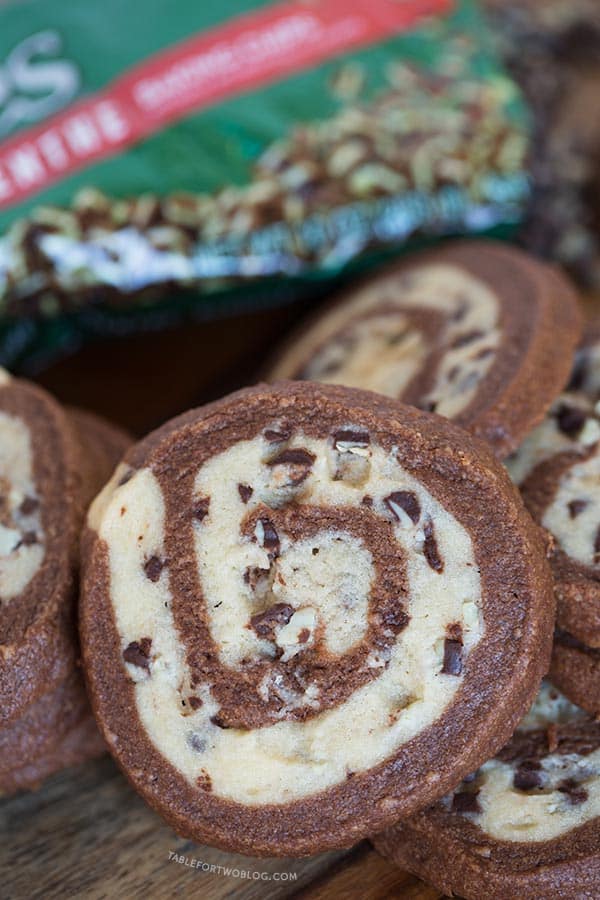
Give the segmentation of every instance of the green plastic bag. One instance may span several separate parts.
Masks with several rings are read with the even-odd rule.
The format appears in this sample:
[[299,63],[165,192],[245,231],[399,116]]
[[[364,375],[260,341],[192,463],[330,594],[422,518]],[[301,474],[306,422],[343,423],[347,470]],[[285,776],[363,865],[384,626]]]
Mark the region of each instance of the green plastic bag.
[[0,7],[0,363],[32,369],[91,335],[161,327],[187,316],[208,316],[235,306],[249,308],[320,290],[342,273],[363,267],[387,253],[445,235],[505,231],[520,222],[529,188],[525,166],[528,138],[527,117],[515,87],[498,66],[483,22],[472,3],[442,0],[296,0],[278,2],[147,0],[142,8],[119,2],[33,0]]

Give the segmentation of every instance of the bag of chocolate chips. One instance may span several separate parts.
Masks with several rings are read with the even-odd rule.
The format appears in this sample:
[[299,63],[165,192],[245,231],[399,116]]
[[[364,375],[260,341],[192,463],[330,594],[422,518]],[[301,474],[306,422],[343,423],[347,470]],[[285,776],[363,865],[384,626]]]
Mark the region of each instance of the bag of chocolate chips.
[[483,0],[483,7],[491,24],[500,55],[525,96],[534,119],[530,169],[533,191],[525,221],[519,233],[519,240],[529,251],[560,263],[585,288],[598,291],[600,287],[600,5],[597,0]]
[[521,221],[529,190],[525,164],[530,126],[517,89],[500,66],[477,6],[468,0],[222,0],[217,4],[147,0],[142,9],[120,2],[21,0],[0,7],[0,364],[32,370],[91,335],[161,327],[187,316],[206,316],[324,291],[332,280],[403,248],[451,234],[508,233]]

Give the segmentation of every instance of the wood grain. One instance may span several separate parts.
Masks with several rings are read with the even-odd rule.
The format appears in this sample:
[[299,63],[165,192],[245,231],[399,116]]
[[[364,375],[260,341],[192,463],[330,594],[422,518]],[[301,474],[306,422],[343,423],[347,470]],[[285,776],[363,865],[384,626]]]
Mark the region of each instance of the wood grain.
[[312,900],[329,900],[329,898],[347,898],[356,897],[362,900],[391,900],[395,898],[412,898],[412,900],[438,900],[442,895],[436,890],[425,885],[418,879],[400,870],[380,857],[367,841],[357,846],[350,856],[334,861],[326,871],[317,877],[305,888],[301,888],[295,896]]
[[327,853],[303,859],[256,859],[223,852],[180,838],[136,795],[108,756],[50,778],[39,791],[0,801],[0,896],[9,900],[61,900],[84,897],[92,900],[191,897],[206,900],[279,900],[286,897],[379,900],[398,897],[432,900],[441,896],[388,864],[365,842],[352,850]]

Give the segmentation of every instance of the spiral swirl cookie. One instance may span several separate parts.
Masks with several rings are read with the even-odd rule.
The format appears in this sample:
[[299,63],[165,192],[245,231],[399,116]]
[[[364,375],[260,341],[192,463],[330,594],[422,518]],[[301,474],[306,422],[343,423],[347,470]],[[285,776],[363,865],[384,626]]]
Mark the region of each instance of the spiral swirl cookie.
[[[542,417],[567,380],[580,328],[580,319],[576,298],[567,281],[555,270],[516,249],[494,242],[458,242],[409,258],[347,292],[290,341],[268,373],[269,380],[291,378],[333,383],[373,390],[449,418],[488,441],[501,458],[514,449]],[[561,336],[561,353],[556,353],[556,334]]]
[[504,749],[433,806],[374,838],[375,847],[387,858],[434,885],[445,894],[476,900],[492,897],[509,900],[590,900],[600,896],[600,724],[568,701],[549,685],[544,684],[532,709]]
[[553,680],[572,700],[595,714],[600,714],[600,322],[592,322],[588,327],[585,340],[577,354],[569,389],[556,400],[546,418],[507,462],[508,471],[521,489],[525,501],[533,516],[553,537],[551,559],[558,605],[556,638],[551,671]]
[[91,508],[83,544],[84,569],[80,629],[90,700],[108,746],[136,788],[179,832],[195,840],[254,855],[302,855],[349,844],[434,800],[503,744],[530,703],[549,658],[554,611],[551,581],[538,533],[504,471],[486,447],[449,422],[370,393],[300,382],[250,388],[172,421],[133,448]]
[[36,701],[70,677],[77,654],[74,623],[79,534],[87,504],[108,478],[129,441],[121,432],[92,416],[75,411],[69,414],[48,393],[25,381],[12,379],[2,371],[0,375],[0,729],[19,720]]

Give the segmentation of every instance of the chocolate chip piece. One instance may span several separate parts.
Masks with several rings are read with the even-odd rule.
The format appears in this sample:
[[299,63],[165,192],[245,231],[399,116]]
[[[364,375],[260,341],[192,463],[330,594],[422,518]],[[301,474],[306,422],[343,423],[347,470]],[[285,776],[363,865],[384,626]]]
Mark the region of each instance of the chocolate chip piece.
[[287,624],[294,613],[294,609],[291,605],[283,603],[277,603],[268,609],[251,617],[249,627],[253,630],[259,638],[265,639],[273,641],[275,638],[275,630]]
[[219,715],[215,715],[210,718],[210,720],[215,726],[225,730],[230,728]]
[[456,299],[460,301],[459,305],[452,315],[450,316],[450,320],[454,322],[458,322],[463,319],[468,309],[469,305],[468,301],[465,299],[461,300],[458,296]]
[[434,527],[432,522],[429,518],[424,526],[424,555],[430,567],[436,572],[441,573],[444,568],[444,563],[440,556],[434,532]]
[[513,786],[517,789],[523,791],[529,791],[541,787],[543,783],[542,775],[540,773],[540,763],[536,760],[523,760],[517,768],[513,777]]
[[594,543],[594,564],[600,564],[600,524],[596,531]]
[[306,643],[309,639],[311,634],[310,630],[307,628],[303,628],[298,634],[297,642],[300,644]]
[[263,438],[270,443],[278,443],[286,441],[291,437],[291,428],[285,424],[277,427],[268,428],[263,431]]
[[186,740],[191,749],[198,753],[205,753],[207,746],[207,742],[205,738],[201,737],[198,733],[194,732],[189,732],[186,737]]
[[370,434],[366,431],[355,428],[343,428],[336,431],[332,434],[333,445],[335,449],[343,451],[348,450],[350,446],[364,448],[368,447],[370,443]]
[[155,555],[153,555],[146,560],[143,567],[145,573],[149,580],[155,583],[159,580],[162,571],[165,566],[165,562]]
[[484,337],[484,333],[480,330],[473,330],[456,337],[450,346],[453,349],[461,348],[474,341]]
[[255,590],[259,581],[269,575],[270,570],[268,569],[257,566],[248,566],[245,571],[243,577],[245,583],[249,585],[252,590]]
[[314,454],[303,448],[289,448],[282,451],[275,457],[269,461],[268,465],[272,467],[276,465],[288,465],[311,466],[316,458]]
[[205,497],[197,500],[194,505],[193,512],[193,517],[198,521],[202,522],[207,515],[209,511],[210,503],[210,498]]
[[331,435],[332,454],[329,458],[329,465],[331,477],[335,481],[344,481],[357,487],[365,483],[369,475],[371,464],[370,459],[371,453],[369,447],[371,439],[369,434],[366,430],[356,427],[348,427],[334,431]]
[[575,365],[569,382],[567,386],[566,390],[571,391],[575,391],[581,389],[588,374],[588,367],[585,359],[581,358]]
[[260,543],[268,553],[270,558],[273,559],[279,555],[280,547],[280,543],[279,536],[275,527],[269,519],[265,518],[258,519],[258,539]]
[[149,659],[152,643],[152,639],[144,636],[139,642],[135,641],[130,643],[123,652],[123,657],[126,662],[149,671]]
[[369,495],[365,495],[362,499],[361,504],[366,507],[368,508],[372,508],[373,506],[373,498]]
[[569,647],[590,653],[593,652],[591,648],[585,647],[587,646],[569,633],[559,628],[555,628],[554,637],[555,642],[564,646]]
[[397,346],[405,341],[407,333],[404,329],[394,334],[389,334],[386,338],[386,342],[387,346],[392,347]]
[[194,695],[189,696],[187,701],[189,705],[193,710],[196,710],[203,706],[203,701],[198,697]]
[[32,497],[27,496],[23,500],[19,507],[19,511],[22,515],[26,516],[30,515],[34,512],[39,508],[39,501]]
[[479,790],[474,791],[461,791],[455,794],[454,794],[452,802],[452,811],[458,813],[481,813],[481,808],[478,800]]
[[247,484],[238,483],[238,491],[242,502],[246,504],[253,495],[253,488]]
[[397,521],[401,521],[401,516],[399,513],[399,509],[403,510],[415,525],[418,521],[421,513],[421,509],[419,501],[415,493],[410,491],[396,491],[384,498],[384,502]]
[[571,438],[575,438],[581,430],[586,420],[586,413],[577,408],[569,406],[565,404],[561,404],[556,412],[556,418],[559,429],[565,434]]
[[577,499],[570,501],[567,505],[569,512],[570,518],[573,519],[577,517],[588,505],[588,501],[583,499]]
[[457,676],[462,673],[463,663],[462,659],[463,645],[461,640],[450,638],[445,638],[444,643],[444,655],[442,669],[442,674]]
[[458,641],[462,643],[463,639],[463,630],[461,622],[454,622],[446,625],[446,635],[447,637]]
[[292,485],[296,486],[303,482],[307,477],[316,458],[315,455],[302,448],[290,448],[282,451],[267,463],[270,468],[280,465],[284,465],[289,467],[290,473],[290,481]]
[[198,788],[204,791],[208,792],[212,792],[212,782],[210,777],[207,773],[203,771],[196,779],[196,784]]
[[397,604],[386,610],[381,614],[381,621],[383,625],[391,630],[395,634],[397,634],[407,626],[410,619],[409,615],[405,611],[399,604]]
[[546,731],[546,736],[548,748],[548,753],[554,753],[558,749],[559,743],[558,727],[556,723],[552,723],[547,726]]
[[569,801],[573,805],[578,805],[587,801],[589,795],[587,789],[573,779],[570,778],[565,780],[558,785],[558,791],[566,795]]

